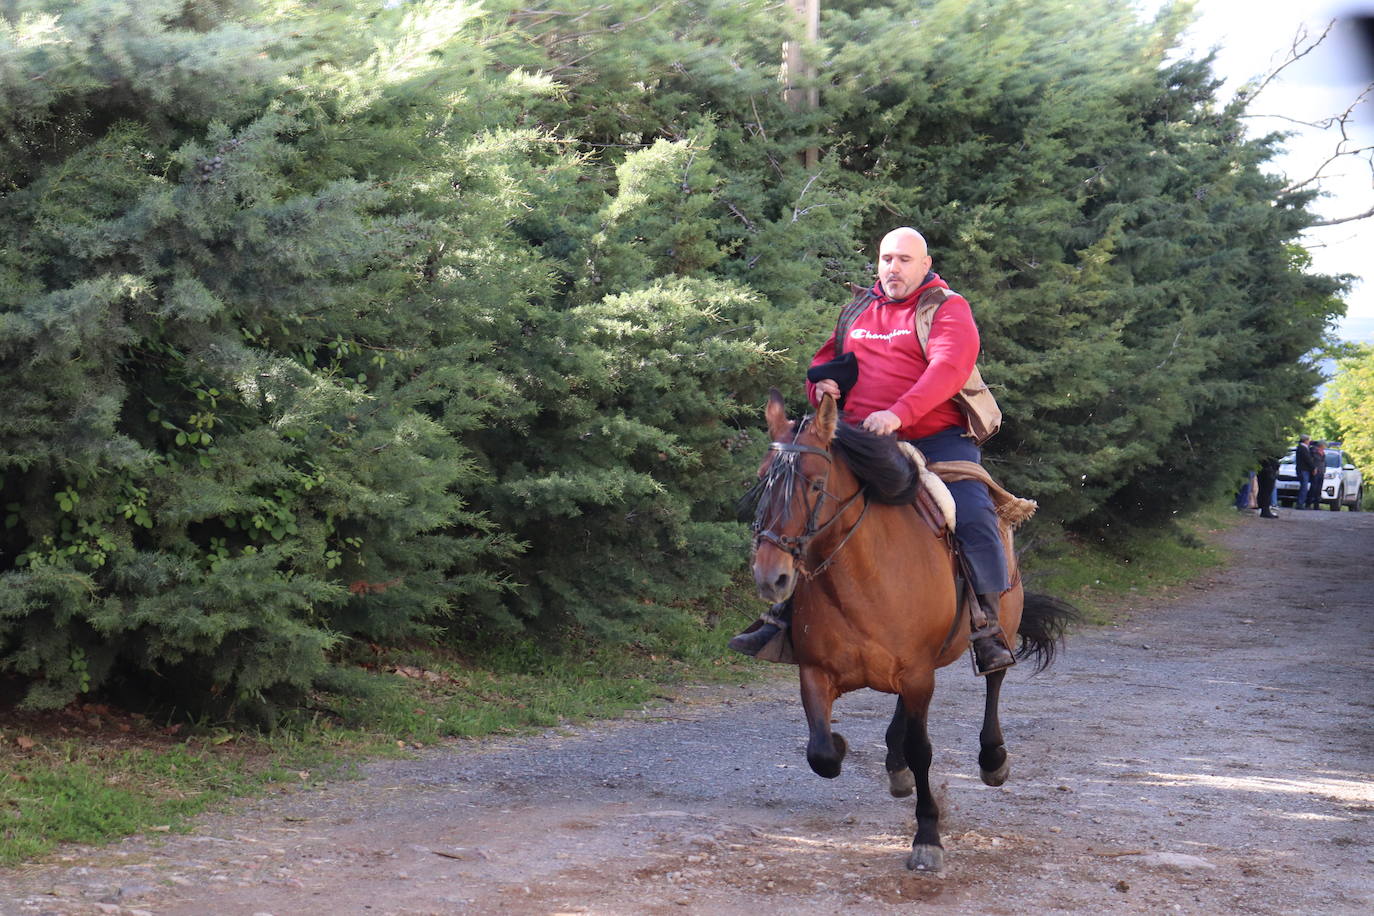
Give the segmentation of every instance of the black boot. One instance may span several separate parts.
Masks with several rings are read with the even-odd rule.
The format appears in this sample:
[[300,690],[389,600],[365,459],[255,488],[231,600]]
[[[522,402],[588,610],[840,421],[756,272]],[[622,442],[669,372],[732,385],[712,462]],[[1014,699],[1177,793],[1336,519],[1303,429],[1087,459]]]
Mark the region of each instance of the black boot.
[[728,644],[728,648],[753,657],[761,650],[780,632],[789,625],[791,617],[792,603],[791,598],[770,606],[770,610],[759,618],[759,625],[733,637]]
[[1265,507],[1260,513],[1260,517],[1270,519],[1277,519],[1279,516],[1275,513],[1269,507]]
[[974,629],[970,636],[974,654],[977,675],[982,676],[1009,668],[1016,663],[1014,656],[1005,644],[1003,631],[998,621],[1000,602],[1000,595],[994,593],[978,594],[978,603],[986,620],[985,624],[979,628]]

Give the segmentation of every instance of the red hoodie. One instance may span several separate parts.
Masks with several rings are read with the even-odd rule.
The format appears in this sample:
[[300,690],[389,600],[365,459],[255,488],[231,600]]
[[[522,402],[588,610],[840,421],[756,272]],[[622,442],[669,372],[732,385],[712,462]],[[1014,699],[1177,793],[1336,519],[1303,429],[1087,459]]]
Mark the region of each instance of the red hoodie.
[[[890,410],[902,421],[896,435],[904,440],[922,438],[952,426],[967,428],[962,411],[953,400],[973,370],[981,345],[968,301],[956,293],[947,297],[936,312],[928,342],[928,352],[923,353],[914,330],[915,305],[921,293],[933,287],[949,288],[936,274],[904,300],[893,301],[883,293],[880,283],[873,286],[877,297],[852,325],[844,349],[856,355],[860,376],[845,398],[844,419],[856,424],[875,411]],[[812,367],[835,358],[834,332],[812,360]],[[807,381],[808,398],[816,404],[815,385]]]

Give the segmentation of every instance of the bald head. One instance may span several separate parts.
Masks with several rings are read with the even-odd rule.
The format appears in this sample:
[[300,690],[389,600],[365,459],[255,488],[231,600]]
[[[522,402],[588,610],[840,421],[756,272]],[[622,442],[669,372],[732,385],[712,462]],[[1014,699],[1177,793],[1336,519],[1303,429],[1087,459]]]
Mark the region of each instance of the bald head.
[[928,254],[926,241],[920,233],[909,227],[900,227],[889,232],[882,240],[879,251],[878,276],[884,291],[890,298],[898,300],[907,298],[918,288],[931,268],[932,260]]

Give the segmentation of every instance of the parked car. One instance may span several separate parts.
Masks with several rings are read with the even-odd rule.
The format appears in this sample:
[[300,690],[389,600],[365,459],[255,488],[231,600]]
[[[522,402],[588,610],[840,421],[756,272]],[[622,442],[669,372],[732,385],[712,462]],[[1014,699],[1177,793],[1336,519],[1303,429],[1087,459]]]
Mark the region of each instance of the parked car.
[[[1326,504],[1332,511],[1338,511],[1342,505],[1348,506],[1351,511],[1360,511],[1362,507],[1363,489],[1362,473],[1346,460],[1343,452],[1339,447],[1328,446],[1325,453],[1326,463],[1325,473],[1319,483],[1315,478],[1312,485],[1320,489],[1315,501]],[[1296,469],[1296,448],[1281,460],[1276,483],[1275,498],[1282,506],[1289,507],[1295,504],[1299,485]]]

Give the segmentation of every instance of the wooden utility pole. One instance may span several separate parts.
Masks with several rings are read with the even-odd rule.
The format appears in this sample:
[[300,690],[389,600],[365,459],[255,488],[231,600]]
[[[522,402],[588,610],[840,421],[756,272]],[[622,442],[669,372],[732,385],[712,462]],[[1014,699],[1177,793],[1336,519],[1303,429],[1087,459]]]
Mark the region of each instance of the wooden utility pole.
[[[784,98],[795,111],[814,110],[819,106],[819,90],[814,84],[817,69],[805,62],[801,43],[797,41],[786,41],[783,48]],[[814,44],[819,38],[819,18],[820,0],[788,0],[790,6],[805,26],[804,34],[808,42]],[[810,147],[800,155],[804,166],[810,170],[818,164],[818,148]],[[810,87],[800,88],[795,83],[810,82]]]

